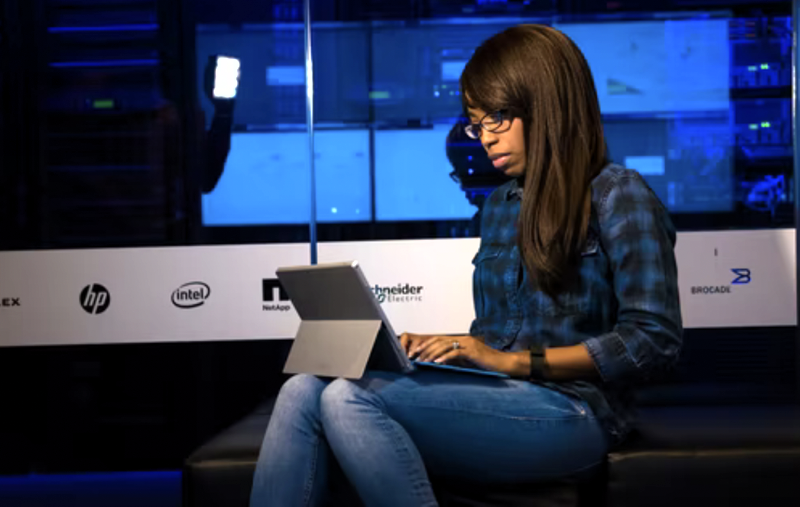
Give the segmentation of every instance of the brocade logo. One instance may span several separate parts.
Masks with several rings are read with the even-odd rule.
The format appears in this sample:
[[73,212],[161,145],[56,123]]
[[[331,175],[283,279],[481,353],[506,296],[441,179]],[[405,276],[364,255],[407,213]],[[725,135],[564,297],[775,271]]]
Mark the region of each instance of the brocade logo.
[[730,270],[736,276],[732,281],[730,285],[706,286],[691,286],[691,295],[708,295],[731,294],[733,290],[733,285],[747,285],[752,281],[751,270],[748,268],[734,268]]

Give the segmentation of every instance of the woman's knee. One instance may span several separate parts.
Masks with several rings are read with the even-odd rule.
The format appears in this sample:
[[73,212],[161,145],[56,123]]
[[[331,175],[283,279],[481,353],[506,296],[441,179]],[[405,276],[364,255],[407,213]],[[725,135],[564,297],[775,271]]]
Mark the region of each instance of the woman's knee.
[[312,375],[299,374],[288,379],[281,388],[278,397],[277,403],[282,404],[299,405],[318,404],[321,395],[328,383]]
[[322,393],[320,398],[322,414],[330,414],[341,410],[341,407],[347,404],[353,397],[351,382],[345,379],[336,379],[327,386]]
[[335,420],[358,404],[368,403],[372,402],[374,395],[356,382],[345,379],[337,379],[330,383],[324,390],[321,395],[320,401],[323,420]]

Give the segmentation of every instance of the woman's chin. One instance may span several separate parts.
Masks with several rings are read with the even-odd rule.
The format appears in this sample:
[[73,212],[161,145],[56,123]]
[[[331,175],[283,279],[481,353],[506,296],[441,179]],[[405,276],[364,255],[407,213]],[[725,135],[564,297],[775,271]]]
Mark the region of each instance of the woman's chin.
[[514,166],[507,166],[500,169],[506,176],[515,178],[518,177],[522,176],[523,172],[522,170]]

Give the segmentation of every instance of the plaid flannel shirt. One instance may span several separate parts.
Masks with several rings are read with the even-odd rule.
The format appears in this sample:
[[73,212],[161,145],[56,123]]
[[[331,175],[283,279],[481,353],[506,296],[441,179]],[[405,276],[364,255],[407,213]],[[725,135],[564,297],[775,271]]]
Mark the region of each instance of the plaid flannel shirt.
[[480,248],[474,259],[473,293],[476,317],[470,329],[470,335],[483,337],[488,346],[504,351],[521,351],[534,344],[557,348],[584,343],[601,377],[595,381],[541,382],[546,386],[585,400],[608,433],[612,444],[619,443],[628,431],[631,417],[630,387],[675,364],[682,344],[682,327],[674,250],[676,233],[666,209],[637,172],[610,163],[592,182],[592,208],[587,240],[581,254],[578,280],[572,289],[552,299],[530,283],[517,246],[517,226],[522,193],[515,179],[496,189],[487,200],[482,211]]

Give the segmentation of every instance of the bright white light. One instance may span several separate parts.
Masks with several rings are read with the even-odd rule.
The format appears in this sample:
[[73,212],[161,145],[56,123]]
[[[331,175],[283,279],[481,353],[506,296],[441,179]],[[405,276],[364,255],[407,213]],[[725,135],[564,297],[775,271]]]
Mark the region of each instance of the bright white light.
[[240,73],[240,63],[238,59],[229,57],[218,57],[215,72],[214,88],[213,93],[214,97],[226,99],[231,99],[235,97]]

